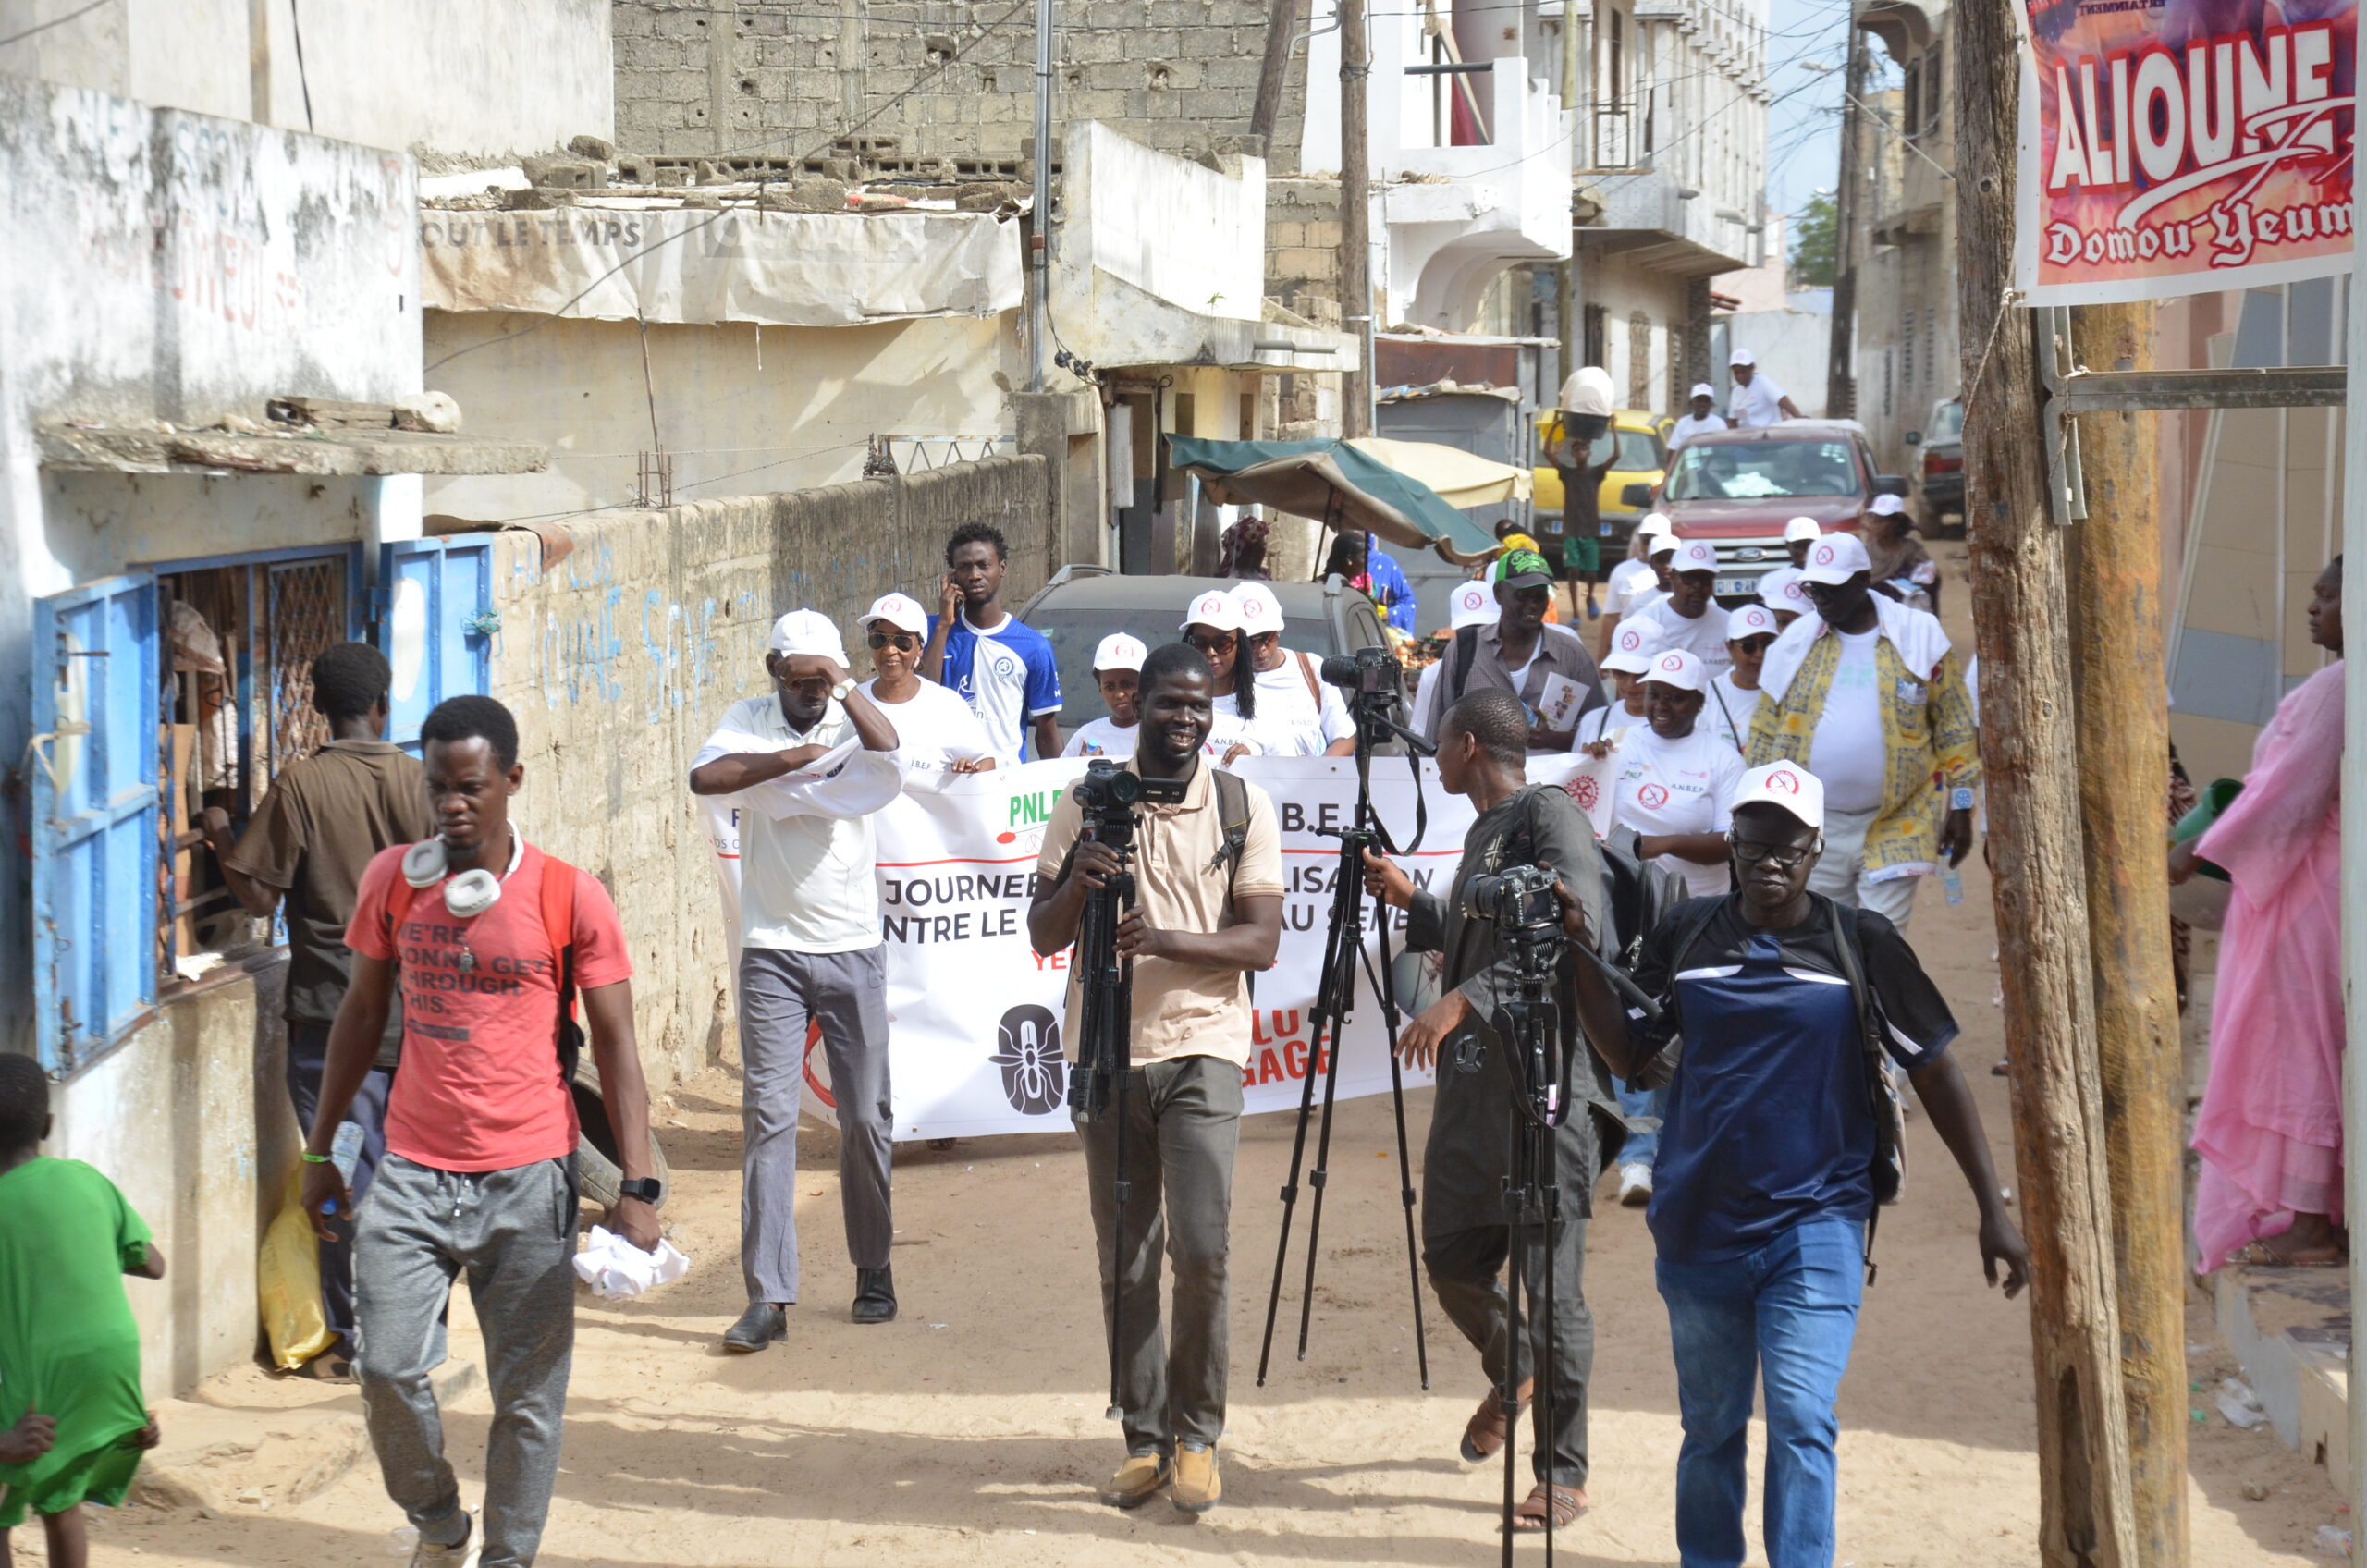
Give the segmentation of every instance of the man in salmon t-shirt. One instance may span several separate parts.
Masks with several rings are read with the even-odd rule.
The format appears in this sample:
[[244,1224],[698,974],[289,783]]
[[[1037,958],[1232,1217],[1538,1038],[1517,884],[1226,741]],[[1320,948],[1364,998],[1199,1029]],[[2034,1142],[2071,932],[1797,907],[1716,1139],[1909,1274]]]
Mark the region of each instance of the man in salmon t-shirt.
[[[362,1341],[357,1364],[369,1430],[387,1490],[420,1533],[412,1567],[521,1568],[533,1562],[554,1486],[572,1345],[578,1121],[570,1091],[572,1014],[561,992],[580,990],[607,1110],[618,1136],[624,1179],[607,1227],[644,1251],[658,1246],[644,1084],[637,1056],[626,948],[614,904],[597,879],[529,847],[509,820],[509,802],[523,778],[513,717],[492,698],[464,695],[438,704],[422,727],[425,779],[438,837],[377,853],[363,875],[347,942],[354,956],[352,982],[331,1029],[317,1110],[304,1153],[303,1204],[324,1238],[351,1209],[333,1150],[352,1097],[374,1060],[395,985],[401,986],[406,1036],[386,1117],[386,1154],[354,1223],[356,1313]],[[430,1373],[445,1358],[443,1319],[455,1278],[465,1269],[477,1312],[496,1411],[489,1431],[483,1536],[476,1540],[444,1447]]]

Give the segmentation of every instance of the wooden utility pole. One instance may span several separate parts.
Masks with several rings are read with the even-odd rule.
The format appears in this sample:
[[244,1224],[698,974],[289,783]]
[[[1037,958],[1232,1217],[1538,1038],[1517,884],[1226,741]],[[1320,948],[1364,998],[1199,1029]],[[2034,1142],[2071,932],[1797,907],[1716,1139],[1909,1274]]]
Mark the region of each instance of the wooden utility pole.
[[2067,696],[2073,690],[2062,533],[2048,508],[2030,318],[2010,298],[2019,67],[2010,0],[1970,0],[1957,10],[1959,284],[1965,352],[1967,512],[1982,688],[1982,743],[2012,1094],[2017,1170],[2031,1259],[2030,1305],[2042,1498],[2040,1561],[2053,1568],[2137,1568],[2102,1097],[2088,1049],[2093,1023],[2077,746]]
[[1300,0],[1269,0],[1265,45],[1249,131],[1261,140],[1260,155],[1269,157],[1283,96]]
[[1343,378],[1343,434],[1352,437],[1372,435],[1373,342],[1373,296],[1369,274],[1370,245],[1369,142],[1367,108],[1370,55],[1365,0],[1340,0],[1342,141],[1341,148],[1341,303],[1344,327],[1359,338],[1357,368]]
[[[1574,0],[1564,0],[1561,22],[1561,98],[1563,109],[1571,116],[1572,164],[1573,172],[1583,166],[1581,149],[1590,144],[1586,133],[1589,117],[1581,98],[1581,24]],[[1580,366],[1583,333],[1579,319],[1581,308],[1581,257],[1574,215],[1570,234],[1571,253],[1557,271],[1557,318],[1561,341],[1559,386]]]
[[[2087,516],[2072,532],[2073,667],[2078,714],[2080,801],[2085,830],[2096,1038],[2100,1061],[2121,1332],[2121,1371],[2130,1446],[2133,1526],[2140,1568],[2184,1568],[2188,1561],[2182,1054],[2169,933],[2168,889],[2162,869],[2168,750],[2161,548],[2156,508],[2154,421],[2132,412],[2083,415],[2078,426]],[[2074,359],[2093,371],[2152,369],[2153,306],[2141,303],[2076,307],[2070,313]]]
[[1865,94],[1868,57],[1853,10],[1847,31],[1848,38],[1834,220],[1834,266],[1825,411],[1828,418],[1847,418],[1856,416],[1854,361],[1857,279],[1857,231],[1866,217],[1863,201],[1861,105]]

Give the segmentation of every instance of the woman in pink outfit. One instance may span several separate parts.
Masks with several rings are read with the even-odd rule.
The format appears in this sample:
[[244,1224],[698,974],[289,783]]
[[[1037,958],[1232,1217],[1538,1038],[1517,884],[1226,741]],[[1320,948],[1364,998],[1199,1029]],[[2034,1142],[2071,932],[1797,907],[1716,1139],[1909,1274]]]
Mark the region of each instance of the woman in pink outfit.
[[[2184,881],[2198,856],[2226,870],[2233,885],[2220,947],[2212,1019],[2210,1070],[2192,1143],[2202,1158],[2197,1197],[2196,1233],[2202,1272],[2231,1261],[2297,1266],[2335,1265],[2348,1251],[2343,1226],[2341,1080],[2345,1035],[2339,962],[2339,788],[2344,725],[2343,666],[2339,659],[2290,692],[2260,738],[2243,791],[2201,838],[2173,851],[2172,880]],[[2318,578],[2308,615],[2313,643],[2339,655],[2342,651],[2340,557]]]

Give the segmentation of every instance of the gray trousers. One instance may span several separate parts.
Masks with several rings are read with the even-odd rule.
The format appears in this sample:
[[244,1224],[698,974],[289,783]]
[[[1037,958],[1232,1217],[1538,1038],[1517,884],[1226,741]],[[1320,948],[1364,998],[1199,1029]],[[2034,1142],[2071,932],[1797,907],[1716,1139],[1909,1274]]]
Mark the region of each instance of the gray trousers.
[[1426,1271],[1442,1308],[1469,1342],[1481,1352],[1482,1367],[1491,1385],[1501,1385],[1508,1348],[1515,1354],[1515,1386],[1531,1378],[1540,1354],[1550,1355],[1554,1373],[1552,1418],[1549,1428],[1541,1388],[1531,1397],[1532,1471],[1540,1482],[1550,1477],[1556,1486],[1583,1487],[1588,1479],[1588,1393],[1594,1341],[1594,1321],[1582,1290],[1587,1216],[1565,1203],[1555,1228],[1553,1267],[1554,1323],[1539,1323],[1545,1291],[1544,1227],[1525,1226],[1517,1232],[1524,1292],[1520,1343],[1510,1344],[1505,1274],[1515,1238],[1513,1227],[1496,1226],[1425,1235],[1423,1248]]
[[388,1493],[428,1543],[454,1545],[468,1533],[457,1480],[444,1452],[440,1413],[429,1376],[446,1358],[445,1324],[453,1281],[465,1269],[484,1342],[488,1381],[497,1409],[488,1432],[483,1522],[484,1568],[522,1568],[534,1561],[557,1474],[572,1343],[577,1194],[571,1158],[481,1173],[449,1173],[387,1154],[356,1215],[354,1280],[361,1347],[356,1362],[369,1432]]
[[[1105,1336],[1119,1330],[1119,1399],[1129,1453],[1171,1452],[1180,1440],[1214,1444],[1223,1432],[1229,1359],[1229,1200],[1244,1098],[1241,1069],[1220,1058],[1194,1055],[1137,1066],[1131,1075],[1125,1117],[1128,1195],[1122,1218],[1122,1255],[1112,1275],[1112,1235],[1121,1221],[1114,1181],[1119,1123],[1116,1108],[1082,1129],[1105,1314]],[[1159,1256],[1163,1247],[1174,1270],[1172,1343],[1162,1333]],[[1122,1324],[1113,1317],[1122,1292]]]
[[740,971],[740,1026],[742,1060],[743,1172],[741,1260],[749,1300],[788,1305],[798,1300],[799,1268],[795,1215],[798,1123],[804,1084],[805,1047],[810,1026],[818,1023],[840,1133],[840,1182],[849,1254],[856,1268],[888,1268],[893,1233],[890,1190],[892,1157],[889,1041],[884,998],[885,948],[877,946],[851,953],[814,954],[752,948],[743,949]]

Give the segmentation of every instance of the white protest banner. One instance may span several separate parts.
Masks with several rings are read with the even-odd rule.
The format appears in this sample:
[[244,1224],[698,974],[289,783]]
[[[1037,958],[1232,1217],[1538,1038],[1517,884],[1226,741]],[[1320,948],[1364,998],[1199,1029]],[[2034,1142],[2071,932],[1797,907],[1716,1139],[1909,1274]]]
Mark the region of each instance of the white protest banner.
[[[1085,770],[1083,759],[1061,759],[946,779],[938,790],[905,794],[876,815],[883,933],[887,946],[894,1136],[900,1140],[1067,1131],[1064,996],[1069,955],[1037,956],[1028,943],[1025,918],[1044,827],[1062,791]],[[1357,790],[1348,758],[1243,758],[1234,770],[1267,790],[1278,812],[1286,888],[1282,939],[1275,968],[1255,976],[1253,1035],[1244,1078],[1246,1113],[1295,1109],[1306,1077],[1339,846],[1332,830],[1351,822]],[[1423,765],[1428,828],[1417,851],[1399,858],[1421,887],[1445,889],[1474,815],[1466,799],[1444,793],[1432,765]],[[1388,1091],[1390,1080],[1380,1005],[1364,979],[1343,1042],[1337,1093],[1342,1099]],[[1374,761],[1371,794],[1380,817],[1397,842],[1412,839],[1416,815],[1415,781],[1403,758]],[[727,904],[737,891],[736,837],[720,810],[710,815]],[[807,1044],[808,1110],[831,1121],[825,1056],[815,1035]],[[1562,782],[1581,769],[1582,756],[1532,758],[1532,780]],[[1403,916],[1392,922],[1391,952],[1402,951]],[[1429,1083],[1429,1073],[1405,1072],[1408,1087]]]

